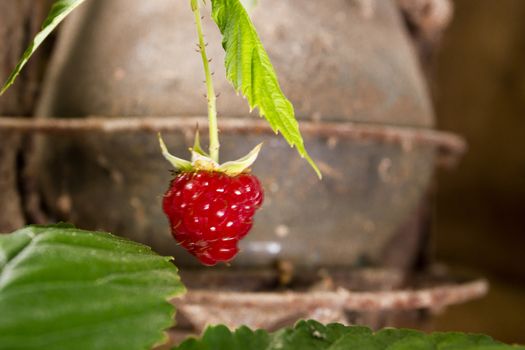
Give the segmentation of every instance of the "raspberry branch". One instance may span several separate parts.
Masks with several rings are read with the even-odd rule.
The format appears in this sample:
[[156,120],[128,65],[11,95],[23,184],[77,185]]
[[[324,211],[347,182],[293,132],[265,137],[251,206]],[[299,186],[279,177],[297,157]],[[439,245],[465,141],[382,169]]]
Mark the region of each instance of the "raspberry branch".
[[194,14],[198,37],[199,41],[198,45],[202,60],[205,74],[207,93],[206,95],[208,104],[209,132],[209,153],[212,160],[218,163],[219,161],[219,149],[220,147],[218,134],[216,103],[216,97],[213,84],[212,75],[209,66],[209,60],[206,53],[202,23],[200,9],[199,0],[191,0],[191,7]]

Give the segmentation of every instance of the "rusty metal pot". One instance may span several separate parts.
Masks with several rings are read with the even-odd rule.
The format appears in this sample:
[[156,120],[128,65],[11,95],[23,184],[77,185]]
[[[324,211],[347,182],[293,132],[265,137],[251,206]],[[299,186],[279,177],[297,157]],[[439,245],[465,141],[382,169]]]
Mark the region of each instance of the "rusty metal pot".
[[[219,117],[223,160],[238,157],[263,139],[266,145],[254,169],[266,188],[266,203],[257,215],[253,232],[242,242],[242,251],[233,264],[239,266],[269,266],[278,258],[308,267],[329,266],[384,265],[388,249],[400,236],[404,224],[417,209],[427,187],[433,168],[436,143],[432,141],[433,114],[417,62],[393,1],[330,1],[262,0],[253,13],[253,18],[278,73],[284,90],[295,105],[298,118],[304,123],[306,146],[326,176],[320,183],[312,171],[280,137],[264,132],[255,116],[249,116],[246,101],[236,95],[224,78],[219,33],[210,19],[205,21],[210,56],[214,59],[216,89],[221,93],[218,103]],[[185,1],[91,0],[62,28],[37,115],[42,117],[129,116],[174,116],[175,120],[204,115],[206,110],[201,64],[194,50],[195,31],[189,6]],[[138,132],[112,135],[98,133],[42,138],[37,156],[40,186],[47,207],[59,217],[86,228],[102,228],[151,245],[158,251],[175,255],[179,265],[196,263],[170,237],[159,202],[169,180],[168,166],[159,154],[155,138],[152,134]],[[192,131],[184,129],[165,136],[170,149],[178,155],[186,154]],[[401,248],[398,265],[405,266],[413,260],[419,248],[416,243]],[[231,126],[240,121],[246,126],[240,131]],[[419,233],[413,231],[409,240],[417,243]]]

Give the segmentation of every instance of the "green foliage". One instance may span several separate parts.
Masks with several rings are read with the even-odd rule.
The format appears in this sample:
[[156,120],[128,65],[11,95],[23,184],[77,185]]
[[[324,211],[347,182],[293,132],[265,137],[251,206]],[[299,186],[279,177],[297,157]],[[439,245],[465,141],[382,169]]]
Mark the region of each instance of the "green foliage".
[[53,4],[51,9],[47,17],[42,25],[41,31],[37,34],[23,54],[22,57],[0,90],[0,96],[12,85],[16,78],[31,56],[48,36],[58,25],[63,20],[77,7],[85,0],[56,0]]
[[[306,159],[314,169],[319,177],[322,177],[320,171],[307,152],[295,116],[293,106],[283,93],[279,85],[275,71],[241,0],[212,0],[212,16],[223,35],[223,46],[226,52],[225,67],[226,65],[227,78],[233,85],[236,90],[241,92],[247,99],[251,109],[258,108],[261,116],[265,117],[275,132],[281,132],[283,136],[292,147],[296,147],[300,155]],[[35,37],[23,54],[20,60],[0,90],[0,96],[11,86],[31,56],[54,29],[77,7],[86,0],[55,0],[41,30]],[[243,0],[248,9],[256,5],[256,0]],[[194,9],[198,0],[191,0],[191,5]]]
[[[34,349],[117,350],[149,349],[166,340],[163,331],[173,324],[174,307],[166,300],[183,293],[185,289],[170,258],[158,256],[147,247],[106,233],[79,230],[69,225],[60,224],[51,226],[31,226],[7,235],[0,235],[0,350]],[[351,349],[388,350],[525,350],[525,347],[505,345],[485,335],[456,333],[437,333],[429,334],[407,329],[385,329],[375,332],[365,327],[336,324],[324,325],[315,321],[299,321],[294,328],[285,328],[273,333],[242,327],[233,332],[221,325],[208,328],[200,338],[190,338],[172,350],[347,350]]]
[[261,116],[265,117],[275,132],[280,132],[292,147],[296,147],[300,155],[308,161],[320,177],[320,171],[307,153],[295,116],[293,106],[283,93],[279,85],[276,74],[270,60],[248,15],[240,0],[212,0],[212,17],[217,24],[223,36],[222,43],[226,53],[225,61],[226,73],[227,78],[236,90],[242,93],[247,99],[251,108],[258,108]]
[[273,333],[268,333],[261,330],[253,331],[245,327],[240,328],[233,332],[229,331],[225,326],[214,326],[207,329],[200,339],[190,338],[172,350],[315,350],[350,350],[354,349],[363,350],[492,350],[525,350],[525,347],[505,345],[485,335],[452,333],[439,333],[427,334],[413,330],[401,329],[384,329],[374,333],[366,327],[354,326],[344,326],[340,324],[333,324],[323,325],[315,321],[299,321],[294,328],[283,329]]
[[117,350],[147,349],[166,340],[163,330],[171,326],[175,309],[167,300],[183,293],[185,289],[180,280],[175,266],[170,262],[170,258],[157,255],[149,247],[120,238],[107,233],[83,231],[67,225],[31,226],[7,235],[0,235],[0,349],[12,350],[21,349],[72,349],[79,350],[106,349]]

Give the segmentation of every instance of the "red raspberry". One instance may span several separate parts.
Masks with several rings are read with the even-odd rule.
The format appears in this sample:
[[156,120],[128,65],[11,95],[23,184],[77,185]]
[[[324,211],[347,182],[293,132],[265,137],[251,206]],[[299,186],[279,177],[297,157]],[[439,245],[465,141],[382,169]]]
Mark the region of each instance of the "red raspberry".
[[206,265],[214,265],[218,262],[227,262],[233,259],[239,250],[237,244],[251,229],[255,212],[263,203],[263,191],[260,183],[256,177],[246,173],[242,173],[236,176],[229,176],[223,173],[206,171],[180,172],[172,181],[163,199],[163,209],[169,220],[173,236],[182,246]]

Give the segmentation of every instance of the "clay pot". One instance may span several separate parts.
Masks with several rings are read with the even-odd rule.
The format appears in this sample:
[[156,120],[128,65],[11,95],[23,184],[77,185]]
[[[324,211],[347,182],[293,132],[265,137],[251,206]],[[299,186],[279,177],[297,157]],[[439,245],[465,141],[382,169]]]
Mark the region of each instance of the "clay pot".
[[[233,159],[245,153],[258,142],[265,141],[263,151],[253,170],[261,179],[266,191],[266,202],[256,217],[254,229],[242,243],[242,250],[233,266],[268,266],[278,259],[309,267],[330,266],[385,265],[393,243],[403,238],[417,243],[420,232],[402,233],[404,225],[416,211],[426,190],[433,168],[434,146],[381,138],[359,137],[337,131],[348,127],[386,129],[396,126],[408,132],[433,127],[433,117],[428,97],[416,59],[393,0],[367,1],[329,0],[322,1],[262,0],[251,15],[278,73],[284,91],[294,104],[299,119],[311,123],[305,141],[308,150],[324,172],[324,181],[319,181],[307,164],[278,136],[262,132],[256,127],[244,133],[230,132],[220,116],[243,119],[248,125],[259,121],[254,112],[249,116],[247,102],[236,94],[224,78],[223,53],[217,28],[206,14],[205,26],[217,91],[221,93],[218,103],[222,160]],[[63,26],[47,78],[38,113],[41,117],[130,116],[175,116],[181,118],[206,115],[202,67],[195,49],[196,37],[192,14],[187,1],[93,0],[88,2]],[[92,134],[43,138],[37,157],[41,189],[47,207],[60,218],[71,221],[81,227],[104,229],[153,246],[158,252],[175,255],[178,265],[197,263],[172,240],[160,203],[170,179],[169,166],[160,155],[154,133]],[[186,155],[193,133],[180,131],[164,135],[173,154]],[[418,244],[402,246],[398,265],[408,265],[417,254]]]

